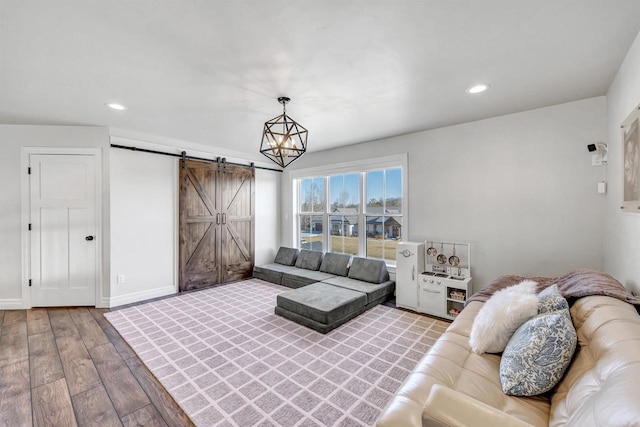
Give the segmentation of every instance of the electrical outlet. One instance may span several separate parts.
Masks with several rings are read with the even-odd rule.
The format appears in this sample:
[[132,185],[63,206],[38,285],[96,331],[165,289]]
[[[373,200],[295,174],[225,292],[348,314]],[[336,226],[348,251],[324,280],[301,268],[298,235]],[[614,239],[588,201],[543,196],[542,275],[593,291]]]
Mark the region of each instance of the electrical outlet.
[[600,181],[602,182],[598,182],[597,186],[597,190],[599,194],[606,194],[607,190],[607,183],[604,181]]
[[117,284],[124,284],[125,282],[125,276],[121,274],[118,274],[116,280],[117,278]]

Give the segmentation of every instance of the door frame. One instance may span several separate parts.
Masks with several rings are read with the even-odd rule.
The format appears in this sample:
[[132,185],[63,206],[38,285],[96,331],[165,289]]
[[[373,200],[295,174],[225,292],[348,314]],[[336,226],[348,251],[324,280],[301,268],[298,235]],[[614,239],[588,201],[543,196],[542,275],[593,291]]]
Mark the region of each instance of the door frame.
[[28,229],[31,214],[30,191],[30,177],[28,170],[31,155],[93,155],[95,160],[95,197],[96,239],[98,243],[96,247],[96,274],[95,307],[103,307],[103,269],[102,256],[104,243],[103,239],[102,190],[103,179],[102,172],[102,148],[36,147],[21,147],[21,200],[22,254],[22,304],[25,309],[31,308],[31,290],[29,286],[29,281],[31,274],[31,250],[30,233]]

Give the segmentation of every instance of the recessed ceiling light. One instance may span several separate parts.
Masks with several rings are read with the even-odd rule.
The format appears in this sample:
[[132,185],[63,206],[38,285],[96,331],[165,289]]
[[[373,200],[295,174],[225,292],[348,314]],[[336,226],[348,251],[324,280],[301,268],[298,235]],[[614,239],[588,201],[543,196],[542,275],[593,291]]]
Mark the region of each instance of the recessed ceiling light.
[[121,104],[115,103],[108,103],[105,105],[112,109],[117,110],[126,110],[127,108],[127,107]]
[[474,94],[480,93],[486,91],[490,86],[487,84],[478,84],[467,89],[467,93]]

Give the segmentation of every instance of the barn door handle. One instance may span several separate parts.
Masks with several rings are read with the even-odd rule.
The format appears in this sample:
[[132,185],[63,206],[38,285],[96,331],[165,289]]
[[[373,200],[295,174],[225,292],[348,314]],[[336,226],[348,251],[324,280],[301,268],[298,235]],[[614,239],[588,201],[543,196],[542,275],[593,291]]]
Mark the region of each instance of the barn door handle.
[[220,213],[217,213],[216,216],[216,224],[219,225],[220,223]]
[[223,213],[222,216],[222,224],[226,224],[226,213]]
[[85,240],[90,241],[94,240],[94,236],[90,235],[88,236],[87,237],[86,235]]

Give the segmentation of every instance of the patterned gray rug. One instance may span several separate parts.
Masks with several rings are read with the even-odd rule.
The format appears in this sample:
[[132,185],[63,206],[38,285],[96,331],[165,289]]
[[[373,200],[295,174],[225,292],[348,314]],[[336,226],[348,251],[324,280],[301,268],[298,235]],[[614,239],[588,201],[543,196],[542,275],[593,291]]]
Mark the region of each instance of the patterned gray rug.
[[290,289],[254,279],[201,291],[191,293],[106,313],[107,318],[195,423],[200,426],[372,426],[392,395],[418,361],[447,327],[448,323],[421,315],[379,305],[326,335],[321,334],[273,314],[277,295]]

